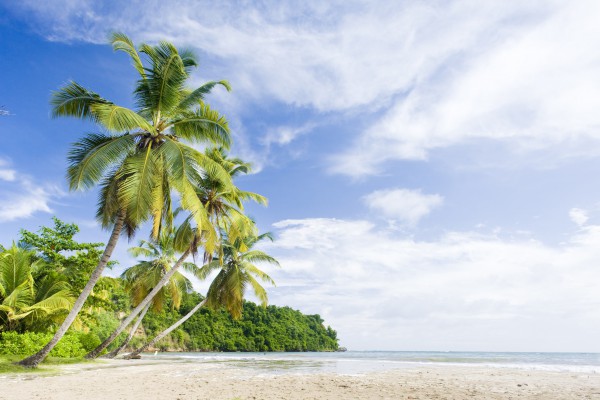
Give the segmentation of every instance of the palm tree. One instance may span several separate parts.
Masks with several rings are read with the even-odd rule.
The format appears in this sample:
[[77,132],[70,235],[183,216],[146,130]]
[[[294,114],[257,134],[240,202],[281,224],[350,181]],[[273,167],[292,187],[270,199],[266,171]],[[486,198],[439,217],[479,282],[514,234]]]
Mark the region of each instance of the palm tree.
[[15,330],[19,331],[32,330],[40,326],[47,327],[63,318],[73,304],[73,300],[68,283],[50,276],[43,277],[35,281],[33,275],[36,270],[42,268],[43,260],[36,259],[35,252],[19,248],[14,243],[11,248],[4,250],[0,255],[0,325],[7,331]]
[[[252,234],[256,234],[254,222],[243,214],[244,208],[244,201],[251,200],[261,205],[267,206],[268,201],[264,196],[251,192],[242,190],[235,185],[224,185],[220,177],[208,172],[201,176],[195,190],[207,213],[207,217],[213,227],[217,227],[217,230],[201,232],[205,239],[205,260],[218,248],[209,244],[213,242],[220,243],[222,239],[217,235],[223,231],[227,231],[231,241],[239,237],[244,237]],[[236,158],[229,157],[223,148],[209,148],[205,150],[205,155],[223,168],[228,174],[232,180],[242,173],[246,174],[251,172],[251,164]],[[216,235],[211,242],[210,235]]]
[[211,273],[219,271],[209,287],[206,298],[199,303],[177,322],[162,332],[153,339],[127,356],[127,358],[133,358],[139,356],[139,354],[155,344],[181,325],[203,306],[207,306],[213,309],[224,307],[236,320],[241,317],[243,305],[243,298],[247,287],[250,286],[263,307],[267,305],[268,299],[266,291],[256,279],[276,285],[270,276],[258,268],[254,263],[258,262],[271,264],[279,266],[278,261],[264,252],[251,249],[256,243],[267,238],[273,240],[270,232],[257,236],[251,236],[244,238],[239,238],[233,243],[226,241],[223,245],[223,257],[213,259],[202,267],[198,275],[203,278],[208,277]]
[[[143,256],[152,260],[144,260],[124,271],[121,276],[132,298],[132,303],[137,306],[160,281],[164,274],[170,270],[176,259],[176,253],[173,246],[174,238],[173,232],[163,232],[157,242],[142,240],[139,246],[130,248],[129,253],[136,257]],[[182,273],[176,272],[165,285],[160,286],[160,290],[146,306],[142,309],[130,331],[128,336],[119,347],[107,354],[104,358],[114,358],[121,350],[125,348],[133,337],[151,305],[154,311],[161,311],[168,297],[171,301],[171,308],[179,309],[183,293],[193,290],[191,283]],[[193,274],[197,268],[194,263],[183,263],[182,268]]]
[[[197,225],[208,231],[213,230],[206,217],[206,212],[194,192],[193,182],[197,181],[202,169],[222,179],[225,185],[230,181],[229,175],[217,164],[192,147],[183,143],[212,143],[227,147],[231,144],[226,120],[204,102],[204,98],[217,84],[231,90],[226,81],[211,81],[193,90],[186,89],[185,85],[192,68],[197,66],[196,57],[189,51],[178,51],[171,43],[161,42],[155,46],[143,44],[137,49],[126,35],[116,32],[111,38],[113,49],[128,53],[139,76],[135,90],[136,110],[117,105],[74,82],[69,83],[53,94],[52,102],[54,117],[67,116],[90,120],[98,124],[106,133],[91,134],[74,144],[69,156],[68,178],[71,190],[89,189],[97,185],[101,186],[97,215],[104,228],[112,228],[111,236],[97,266],[69,314],[50,342],[41,351],[19,362],[22,366],[34,367],[42,361],[62,337],[75,319],[104,269],[123,229],[131,236],[142,221],[152,218],[152,238],[158,238],[162,221],[168,220],[171,209],[171,192],[178,193],[181,206],[190,212]],[[147,59],[142,61],[140,53]]]
[[[181,233],[178,231],[175,236],[174,245],[175,250],[183,252],[171,269],[164,273],[160,279],[152,289],[147,294],[139,304],[130,312],[129,316],[123,319],[118,327],[98,346],[93,350],[86,354],[85,358],[92,359],[98,357],[118,336],[122,332],[130,325],[133,321],[147,306],[177,272],[180,267],[185,264],[185,260],[191,253],[195,253],[198,246],[197,238],[194,235],[193,239],[187,235],[188,232]],[[177,240],[177,237],[184,234],[188,240]],[[177,243],[184,243],[184,247],[178,247]]]
[[[244,162],[237,158],[229,159],[223,148],[205,150],[204,156],[220,167],[217,169],[206,169],[203,174],[197,177],[195,188],[195,196],[201,203],[206,214],[206,223],[202,226],[197,223],[192,214],[184,220],[177,230],[173,247],[184,252],[171,271],[167,272],[158,284],[119,326],[116,330],[95,349],[87,354],[86,358],[96,358],[127,327],[159,291],[159,286],[164,285],[183,263],[188,254],[196,251],[201,243],[204,247],[205,260],[209,259],[214,251],[219,249],[220,238],[218,232],[225,229],[229,230],[229,236],[233,239],[253,233],[254,223],[242,213],[243,205],[243,200],[252,199],[261,204],[267,204],[267,199],[255,193],[244,191],[230,183],[234,176],[242,172],[246,173],[250,171],[250,164]],[[220,171],[225,171],[230,179],[221,180]],[[196,228],[191,225],[196,222]]]

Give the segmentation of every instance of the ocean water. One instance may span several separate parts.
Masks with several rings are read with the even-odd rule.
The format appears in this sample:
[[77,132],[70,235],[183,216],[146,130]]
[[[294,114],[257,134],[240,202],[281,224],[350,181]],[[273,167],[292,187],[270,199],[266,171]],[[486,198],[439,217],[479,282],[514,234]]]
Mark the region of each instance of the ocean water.
[[410,368],[418,366],[429,366],[450,365],[458,367],[465,366],[476,366],[498,368],[514,368],[527,370],[560,371],[590,374],[600,373],[600,354],[596,353],[511,353],[489,352],[434,352],[374,351],[347,351],[349,352],[331,353],[312,352],[300,353],[173,353],[145,354],[144,360],[165,360],[195,363],[207,363],[242,369],[250,369],[257,373],[270,375],[296,373],[300,374],[329,372],[341,374],[361,374],[371,372]]

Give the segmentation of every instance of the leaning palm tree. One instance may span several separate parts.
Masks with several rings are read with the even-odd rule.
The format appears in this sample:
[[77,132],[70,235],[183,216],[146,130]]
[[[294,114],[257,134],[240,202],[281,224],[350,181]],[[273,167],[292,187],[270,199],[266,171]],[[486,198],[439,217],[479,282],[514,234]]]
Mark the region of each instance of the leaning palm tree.
[[[268,202],[266,197],[253,192],[245,191],[234,185],[224,185],[221,179],[208,171],[202,175],[195,188],[196,194],[206,210],[208,219],[213,227],[217,227],[217,230],[201,232],[206,237],[205,254],[205,260],[208,261],[212,253],[220,248],[211,247],[210,235],[216,235],[216,242],[221,243],[220,232],[228,232],[229,240],[235,241],[239,237],[244,237],[256,234],[254,222],[243,213],[245,201],[252,200],[258,204],[266,206]],[[241,174],[251,173],[251,164],[236,158],[229,157],[223,148],[210,148],[205,151],[205,155],[223,168],[228,174],[232,180]],[[181,225],[184,227],[189,218]]]
[[[176,259],[176,253],[173,247],[174,236],[172,232],[163,232],[157,242],[142,240],[140,245],[129,249],[130,254],[136,257],[143,256],[151,260],[142,260],[122,273],[121,277],[125,282],[125,287],[129,291],[133,305],[137,306],[160,281],[165,274],[170,270]],[[177,271],[165,285],[160,286],[160,290],[142,310],[138,316],[127,337],[119,347],[107,354],[104,358],[113,358],[128,345],[151,306],[154,311],[161,311],[169,298],[172,310],[180,307],[183,294],[192,290],[192,284],[185,276]],[[194,263],[183,263],[181,268],[193,274],[197,268]]]
[[[197,228],[191,231],[178,229],[175,234],[174,247],[175,251],[182,253],[170,270],[163,274],[152,290],[150,290],[140,303],[133,309],[127,317],[123,319],[118,327],[99,345],[94,349],[84,356],[89,360],[98,357],[133,321],[149,304],[154,298],[177,272],[182,265],[185,265],[185,261],[190,254],[196,254],[200,242],[199,236],[195,233],[201,230]],[[177,239],[183,235],[186,239]]]
[[202,170],[209,171],[227,184],[231,178],[219,165],[188,144],[211,143],[227,147],[231,144],[227,120],[204,103],[204,97],[218,84],[230,89],[226,81],[206,83],[192,91],[185,86],[192,68],[198,65],[195,57],[190,51],[178,51],[171,43],[161,42],[155,46],[144,44],[137,49],[125,34],[116,33],[111,36],[112,47],[129,55],[139,76],[135,89],[136,110],[129,109],[116,104],[74,82],[69,83],[52,95],[52,114],[56,117],[67,116],[94,121],[105,133],[90,134],[74,145],[69,156],[68,177],[71,191],[89,189],[97,185],[101,186],[97,217],[104,228],[113,228],[105,250],[89,280],[67,317],[52,339],[41,351],[19,362],[22,366],[34,367],[42,361],[62,337],[73,322],[103,271],[123,229],[131,236],[143,221],[152,218],[152,237],[158,237],[162,221],[166,221],[171,210],[171,193],[178,193],[181,207],[189,211],[197,224],[208,231],[212,230],[202,204],[195,195],[193,185]]
[[[205,150],[205,156],[217,165],[219,169],[205,169],[195,183],[195,195],[202,204],[207,222],[202,227],[198,224],[192,215],[188,216],[178,228],[175,237],[173,247],[184,252],[171,271],[165,274],[161,281],[131,313],[102,343],[84,357],[89,359],[98,357],[136,317],[159,291],[159,287],[167,282],[170,277],[179,267],[190,252],[196,252],[201,243],[204,247],[204,259],[209,260],[213,252],[218,251],[221,240],[218,231],[227,230],[231,240],[251,234],[254,229],[254,223],[242,213],[244,200],[251,199],[263,205],[267,203],[266,198],[255,193],[241,190],[231,183],[231,179],[240,173],[246,173],[250,171],[250,164],[244,162],[237,158],[228,158],[223,148]],[[221,180],[220,171],[225,171],[230,180]]]
[[17,331],[30,330],[40,326],[47,326],[54,323],[63,318],[74,302],[68,283],[57,278],[46,276],[35,281],[33,277],[35,270],[40,268],[44,260],[37,259],[33,251],[23,249],[14,245],[0,253],[0,327],[7,331]]
[[253,246],[260,241],[268,238],[272,240],[270,232],[261,235],[239,238],[233,243],[226,241],[223,245],[223,257],[213,259],[201,268],[198,277],[205,278],[214,272],[218,271],[208,290],[206,298],[200,302],[178,321],[162,332],[153,339],[127,356],[127,358],[137,357],[142,352],[151,347],[185,322],[204,305],[216,310],[223,306],[236,320],[241,317],[243,305],[243,298],[247,287],[250,286],[263,307],[267,305],[268,299],[266,291],[256,279],[276,285],[270,276],[258,268],[254,263],[267,263],[279,266],[278,261],[264,252],[257,250],[252,250]]

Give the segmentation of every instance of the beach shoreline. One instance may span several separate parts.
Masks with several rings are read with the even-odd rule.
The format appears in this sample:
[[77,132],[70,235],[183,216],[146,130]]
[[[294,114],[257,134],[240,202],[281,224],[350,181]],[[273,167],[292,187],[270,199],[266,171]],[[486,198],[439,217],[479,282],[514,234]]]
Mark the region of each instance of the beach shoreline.
[[56,373],[4,375],[0,377],[2,384],[0,399],[59,399],[63,400],[88,399],[209,399],[213,400],[336,399],[560,399],[600,399],[600,374],[529,370],[472,366],[438,365],[417,366],[360,374],[344,374],[327,372],[301,373],[294,371],[278,374],[269,374],[259,369],[234,367],[223,363],[201,363],[144,359],[140,360],[109,360],[91,364],[76,364],[60,366]]

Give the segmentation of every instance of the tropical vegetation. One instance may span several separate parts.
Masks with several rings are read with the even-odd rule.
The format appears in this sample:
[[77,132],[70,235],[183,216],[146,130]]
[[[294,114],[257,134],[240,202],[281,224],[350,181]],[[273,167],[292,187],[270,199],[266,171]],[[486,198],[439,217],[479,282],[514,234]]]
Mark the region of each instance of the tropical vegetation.
[[[148,349],[246,351],[296,351],[337,349],[336,332],[325,327],[319,316],[306,316],[292,309],[267,306],[267,292],[262,283],[276,284],[260,265],[279,265],[277,260],[252,246],[272,235],[260,234],[254,221],[245,214],[244,203],[249,200],[265,206],[268,200],[259,194],[238,188],[234,183],[235,178],[252,170],[250,164],[227,153],[232,141],[226,118],[208,105],[205,97],[217,86],[232,90],[226,81],[211,81],[194,88],[188,86],[192,71],[198,64],[196,56],[188,50],[181,50],[167,42],[137,46],[123,33],[114,33],[110,40],[113,50],[123,52],[129,57],[137,76],[133,93],[135,108],[118,105],[72,80],[52,94],[51,104],[53,117],[71,117],[92,121],[98,132],[88,134],[73,144],[68,157],[67,179],[71,190],[98,189],[99,195],[96,216],[100,225],[111,232],[106,243],[79,243],[74,239],[78,226],[54,219],[54,228],[43,227],[37,232],[22,231],[19,242],[0,249],[0,354],[28,355],[18,364],[34,368],[49,355],[94,358],[104,354],[111,358],[126,348],[137,348],[133,355]],[[134,257],[142,258],[115,279],[103,274],[115,264],[111,257],[121,234],[130,238],[146,229],[143,240],[129,250]],[[204,297],[194,291],[189,277],[212,280]],[[260,302],[260,307],[243,300],[248,287]],[[192,254],[195,262],[187,261]]]
[[[137,349],[187,316],[186,320],[146,350],[175,351],[333,351],[338,348],[336,331],[323,325],[323,320],[317,315],[305,315],[288,307],[265,306],[246,301],[234,303],[238,313],[232,313],[218,301],[207,304],[205,297],[195,291],[186,282],[178,292],[167,287],[155,306],[150,307],[138,326],[133,328],[129,344],[123,349],[130,350]],[[83,271],[93,269],[96,261],[90,254],[95,252],[99,258],[98,243],[79,243],[72,238],[78,231],[77,225],[65,223],[55,218],[53,228],[43,227],[37,233],[22,231],[18,244],[3,249],[0,253],[2,269],[8,269],[5,265],[22,267],[13,269],[27,282],[28,290],[38,287],[37,282],[55,276],[64,276],[60,288],[76,287],[82,280],[80,274],[66,273],[73,266],[81,266]],[[137,290],[131,283],[128,271],[139,269],[141,262],[125,270],[119,278],[102,277],[84,307],[85,312],[50,353],[50,357],[81,357],[98,346],[115,328],[136,301]],[[35,314],[31,313],[17,324],[8,320],[4,307],[0,313],[0,356],[26,356],[39,350],[52,338],[53,333],[68,310],[63,309],[59,307]],[[149,260],[161,260],[160,255],[167,253],[156,243],[143,241],[131,251]],[[223,253],[226,261],[236,256],[261,253],[252,248],[255,242],[270,236],[264,235],[247,240],[249,247],[244,253],[232,252],[228,244]],[[202,266],[203,272],[215,268],[225,275],[231,272],[228,261],[220,267],[217,258]],[[121,347],[128,335],[121,334],[108,350],[115,351]],[[10,275],[2,274],[3,293],[8,293],[6,282]],[[190,314],[201,302],[205,306]],[[47,262],[51,258],[58,260],[54,265]]]

